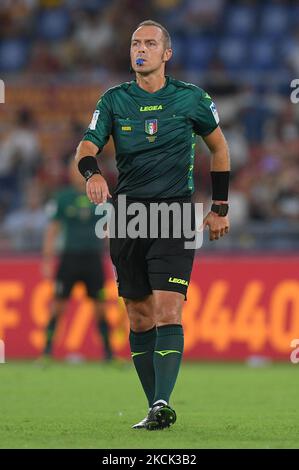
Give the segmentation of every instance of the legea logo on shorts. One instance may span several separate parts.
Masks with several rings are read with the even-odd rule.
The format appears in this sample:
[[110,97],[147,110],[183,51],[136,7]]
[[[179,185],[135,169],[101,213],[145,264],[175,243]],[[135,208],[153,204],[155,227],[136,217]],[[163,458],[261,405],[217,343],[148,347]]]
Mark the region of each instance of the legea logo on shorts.
[[184,280],[184,279],[169,277],[169,278],[168,282],[173,283],[181,284],[184,285],[188,286],[188,281]]
[[5,362],[5,345],[3,340],[0,340],[0,364],[6,363]]

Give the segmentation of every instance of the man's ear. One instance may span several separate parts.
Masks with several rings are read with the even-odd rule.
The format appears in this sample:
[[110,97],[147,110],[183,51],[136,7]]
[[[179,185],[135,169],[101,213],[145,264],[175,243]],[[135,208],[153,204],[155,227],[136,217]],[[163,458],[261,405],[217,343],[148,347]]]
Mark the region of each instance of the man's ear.
[[171,58],[173,53],[172,51],[173,50],[169,48],[165,50],[163,56],[163,60],[164,62],[168,62]]

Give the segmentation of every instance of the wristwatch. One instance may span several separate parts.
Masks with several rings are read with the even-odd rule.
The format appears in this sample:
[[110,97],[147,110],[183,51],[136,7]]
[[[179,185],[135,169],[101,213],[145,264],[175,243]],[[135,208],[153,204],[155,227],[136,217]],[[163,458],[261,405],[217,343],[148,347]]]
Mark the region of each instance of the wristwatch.
[[213,203],[211,207],[211,211],[217,214],[222,217],[225,217],[228,213],[229,205],[225,203],[217,204]]

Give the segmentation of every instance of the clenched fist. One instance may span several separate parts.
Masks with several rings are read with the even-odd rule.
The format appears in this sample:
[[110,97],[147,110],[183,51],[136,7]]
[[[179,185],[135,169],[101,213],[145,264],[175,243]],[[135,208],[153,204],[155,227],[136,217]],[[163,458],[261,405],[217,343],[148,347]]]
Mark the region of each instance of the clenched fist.
[[209,235],[210,241],[217,240],[224,235],[228,233],[230,225],[229,222],[228,216],[222,217],[211,211],[207,215],[204,219],[203,224],[203,228],[208,227],[209,227]]

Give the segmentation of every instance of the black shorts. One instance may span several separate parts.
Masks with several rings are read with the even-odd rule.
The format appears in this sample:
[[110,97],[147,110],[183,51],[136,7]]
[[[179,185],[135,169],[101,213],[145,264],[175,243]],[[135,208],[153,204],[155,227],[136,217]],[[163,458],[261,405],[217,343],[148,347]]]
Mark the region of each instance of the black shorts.
[[103,298],[103,293],[104,277],[101,259],[101,256],[96,252],[79,253],[75,252],[66,252],[61,255],[55,281],[55,297],[61,299],[66,299],[70,297],[71,291],[75,283],[79,281],[83,282],[86,287],[88,297],[95,299],[102,300]]
[[[174,238],[172,230],[177,221],[173,219],[171,212],[168,219],[170,238],[161,238],[161,219],[158,226],[158,236],[154,237],[140,238],[142,237],[134,238],[127,236],[121,239],[118,235],[117,222],[115,228],[115,237],[110,239],[110,255],[114,266],[119,296],[131,299],[136,299],[141,298],[152,293],[153,290],[161,290],[178,292],[183,294],[186,301],[186,296],[192,270],[195,250],[185,248],[185,242],[192,239],[186,238],[182,232],[180,238]],[[195,223],[194,205],[189,198],[181,199],[168,199],[156,201],[152,200],[143,201],[127,199],[127,205],[133,202],[143,202],[148,209],[151,202],[165,202],[168,204],[178,202],[181,209],[183,203],[189,203],[191,210],[191,227],[194,231]],[[117,220],[119,209],[119,205],[115,197],[113,201],[116,221]],[[134,216],[135,215],[127,215],[126,220],[126,227]],[[149,222],[149,209],[146,221]]]

